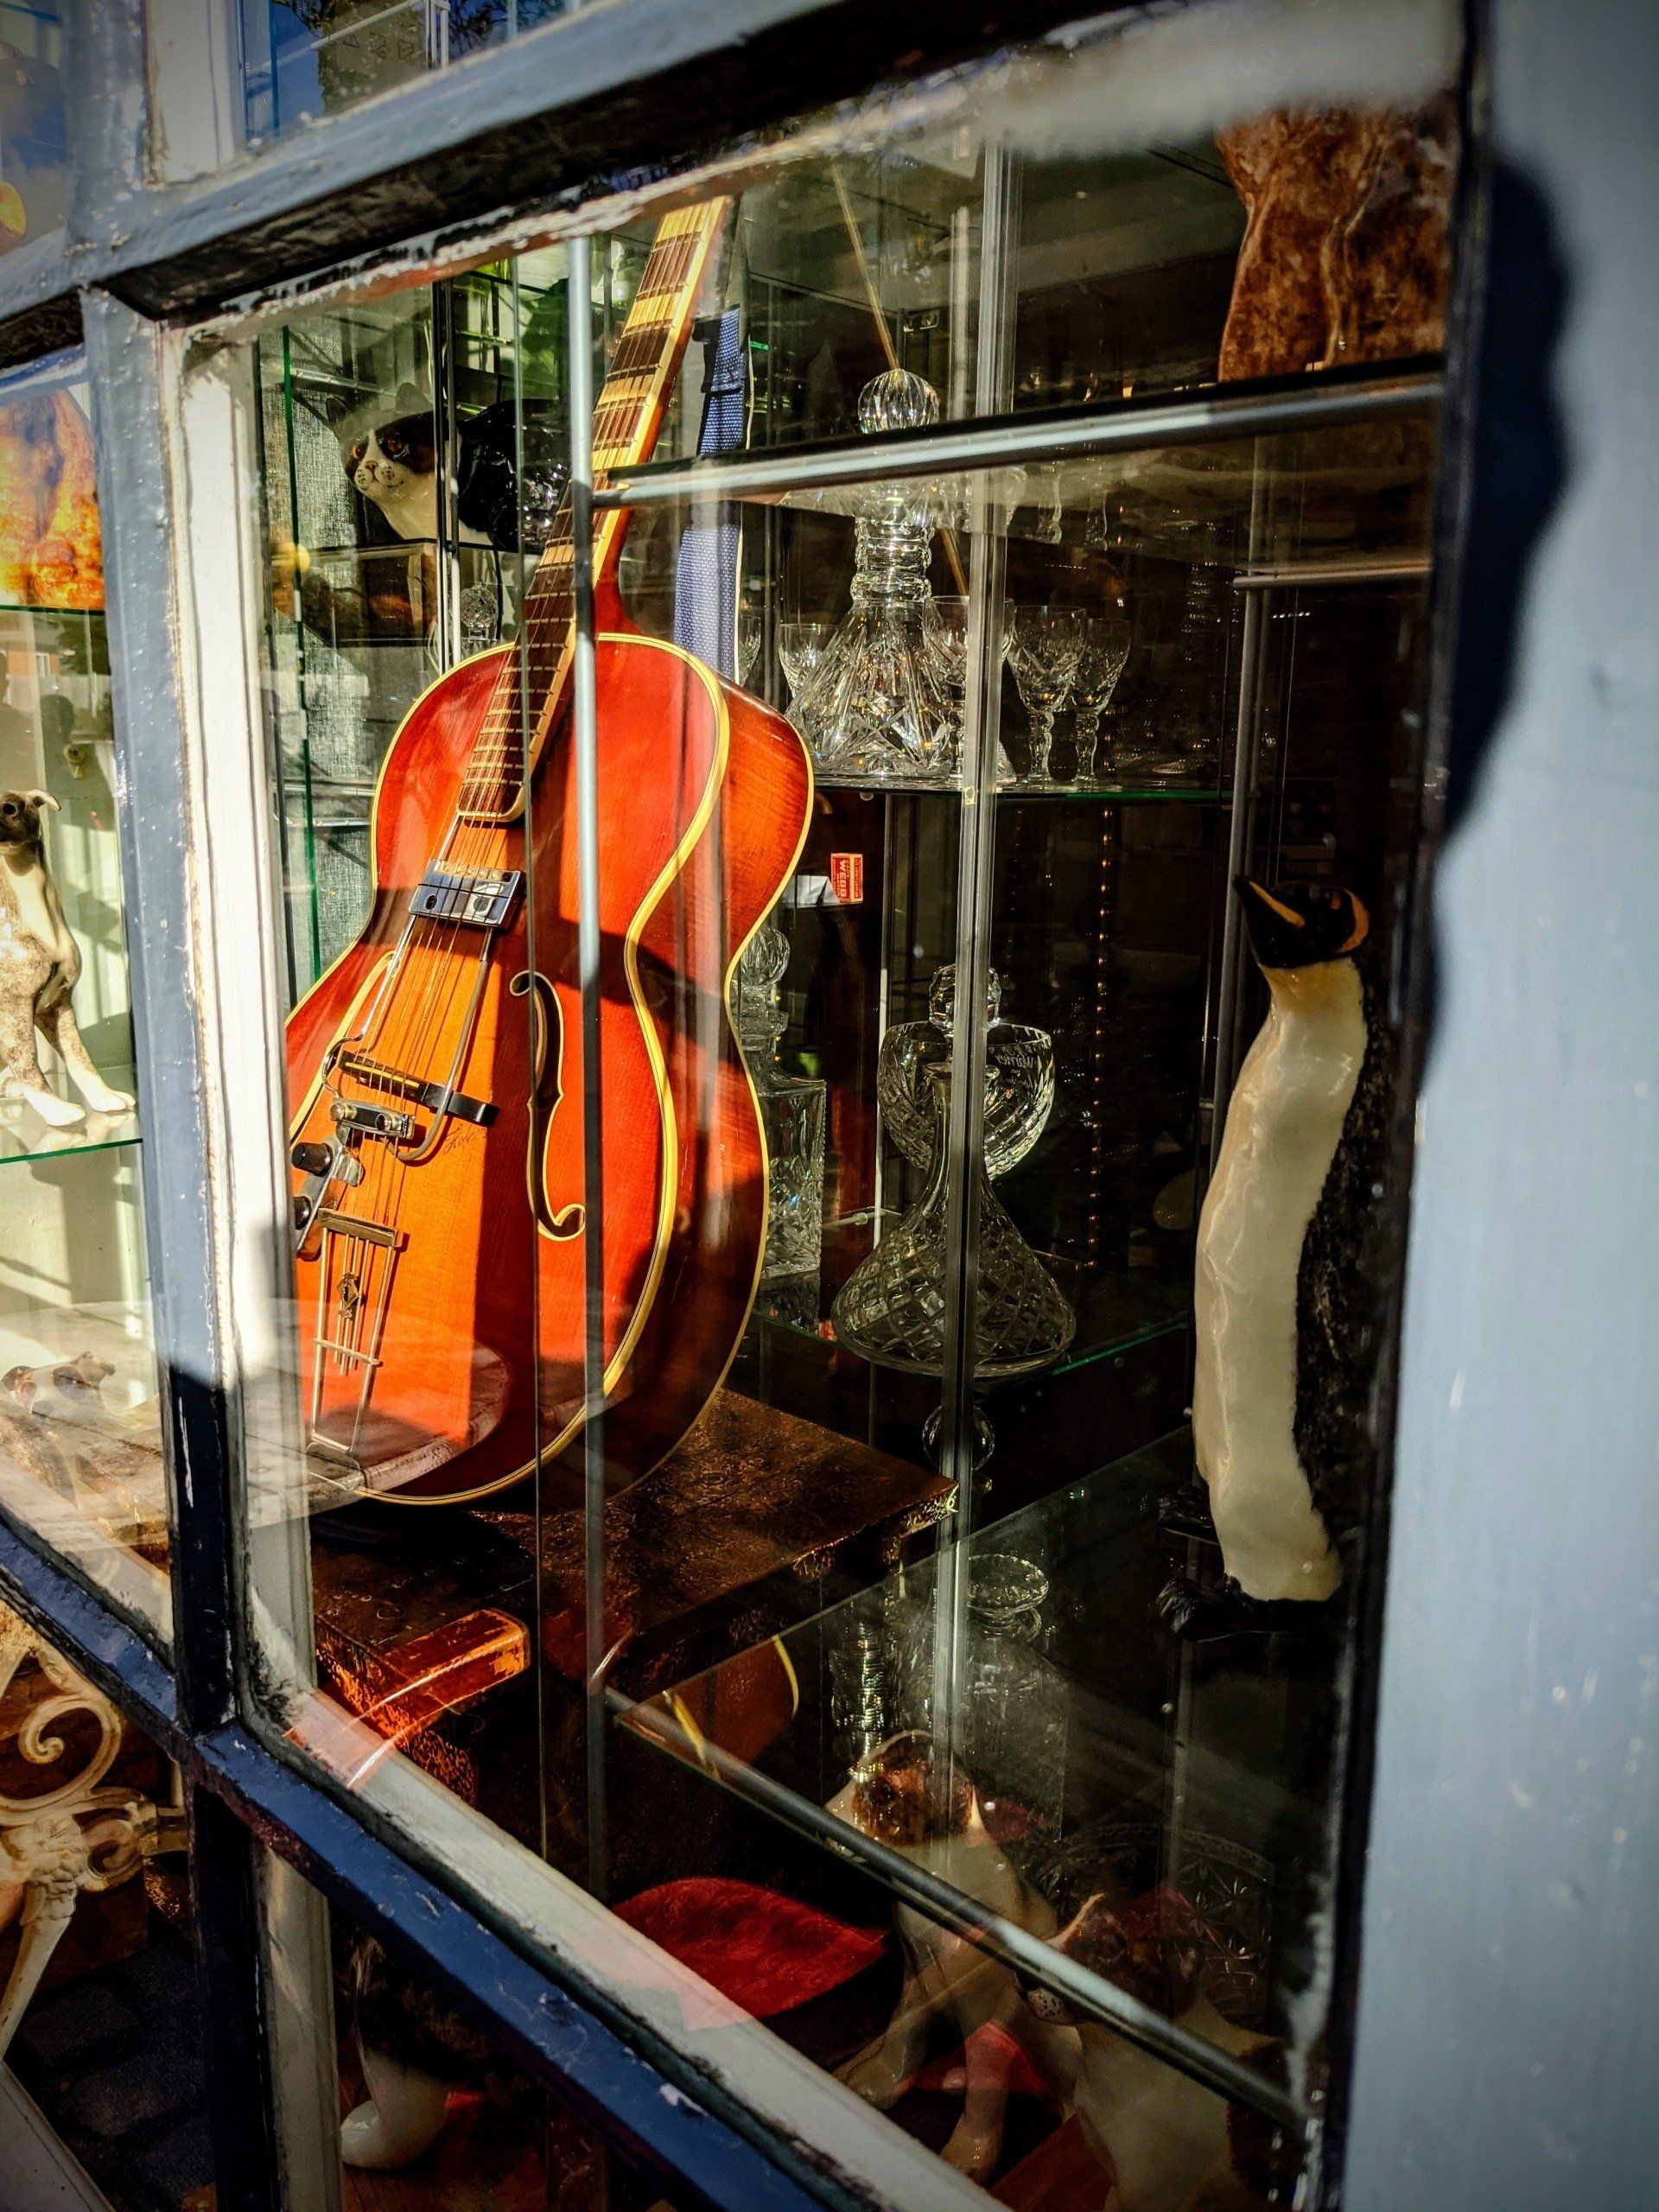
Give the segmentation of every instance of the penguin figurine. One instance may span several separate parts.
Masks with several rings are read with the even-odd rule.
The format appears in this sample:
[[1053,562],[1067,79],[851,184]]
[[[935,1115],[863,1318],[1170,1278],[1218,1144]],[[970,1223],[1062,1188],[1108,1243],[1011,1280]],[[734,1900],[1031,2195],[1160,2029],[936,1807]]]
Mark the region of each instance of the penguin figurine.
[[1196,1258],[1193,1440],[1227,1573],[1250,1599],[1321,1601],[1333,1595],[1343,1577],[1337,1541],[1357,1520],[1367,1486],[1377,1300],[1371,1244],[1388,1161],[1391,1057],[1388,1032],[1363,958],[1370,925],[1364,905],[1348,890],[1282,883],[1271,891],[1243,876],[1236,882],[1252,950],[1270,989],[1270,1009],[1243,1064],[1230,1103],[1217,1162],[1201,1211]]

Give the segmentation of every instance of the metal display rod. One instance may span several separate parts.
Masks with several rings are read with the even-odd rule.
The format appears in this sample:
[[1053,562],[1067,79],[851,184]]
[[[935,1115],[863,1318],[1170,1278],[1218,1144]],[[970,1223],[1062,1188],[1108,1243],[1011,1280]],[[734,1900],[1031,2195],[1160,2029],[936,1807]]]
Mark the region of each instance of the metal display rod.
[[1278,434],[1418,411],[1441,400],[1445,378],[1438,365],[1387,373],[1299,380],[1293,388],[1246,392],[1208,391],[1198,397],[1127,402],[1033,417],[1007,415],[958,429],[937,429],[804,444],[787,451],[712,464],[699,459],[619,470],[592,497],[595,510],[670,505],[699,499],[776,498],[791,492],[936,474],[944,470],[1019,465]]
[[1257,569],[1239,574],[1233,579],[1233,589],[1243,591],[1421,581],[1427,577],[1433,566],[1427,555],[1418,557],[1370,562],[1290,563],[1280,567]]

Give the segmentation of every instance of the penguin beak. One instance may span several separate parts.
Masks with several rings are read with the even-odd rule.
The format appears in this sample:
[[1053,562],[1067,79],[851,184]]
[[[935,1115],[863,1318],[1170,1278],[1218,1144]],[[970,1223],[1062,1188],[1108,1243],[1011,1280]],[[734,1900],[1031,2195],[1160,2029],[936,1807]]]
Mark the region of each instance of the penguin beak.
[[1251,948],[1259,966],[1268,972],[1305,965],[1312,957],[1306,946],[1306,918],[1254,880],[1242,875],[1235,881]]
[[1305,929],[1306,918],[1274,896],[1268,889],[1253,880],[1241,875],[1236,881],[1236,888],[1242,899],[1253,898],[1284,923],[1299,930]]

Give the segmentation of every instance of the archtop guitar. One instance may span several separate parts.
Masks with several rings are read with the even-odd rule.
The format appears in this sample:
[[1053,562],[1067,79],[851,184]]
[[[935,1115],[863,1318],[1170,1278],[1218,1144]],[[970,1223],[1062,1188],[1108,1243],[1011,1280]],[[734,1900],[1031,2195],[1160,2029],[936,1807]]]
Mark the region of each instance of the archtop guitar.
[[[539,1470],[575,1481],[584,1419],[585,1213],[575,757],[571,719],[572,539],[566,505],[526,589],[519,641],[456,665],[416,702],[388,749],[373,809],[374,899],[365,930],[295,1008],[287,1028],[304,1432],[309,1454],[353,1484],[402,1503],[474,1500]],[[645,635],[626,615],[615,583],[624,522],[607,512],[594,528],[601,979],[602,1248],[607,1483],[617,1489],[648,1472],[689,1429],[731,1362],[754,1297],[766,1229],[767,1165],[757,1105],[727,1006],[734,962],[792,874],[808,823],[811,770],[792,726],[676,646]],[[661,226],[602,389],[593,431],[595,474],[649,456],[679,366],[724,202],[671,214]]]

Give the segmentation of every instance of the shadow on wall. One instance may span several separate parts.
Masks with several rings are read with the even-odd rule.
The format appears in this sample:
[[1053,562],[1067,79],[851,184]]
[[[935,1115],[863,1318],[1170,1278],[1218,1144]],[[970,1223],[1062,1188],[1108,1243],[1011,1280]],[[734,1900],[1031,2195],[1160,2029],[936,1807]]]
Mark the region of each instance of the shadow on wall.
[[1498,162],[1491,177],[1485,285],[1472,386],[1471,494],[1467,515],[1446,743],[1446,834],[1455,835],[1475,798],[1484,759],[1510,701],[1529,569],[1567,482],[1569,457],[1554,386],[1554,354],[1566,321],[1569,284],[1549,206],[1528,176]]

